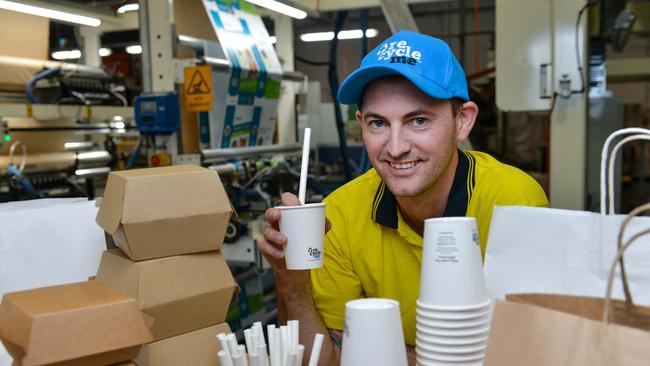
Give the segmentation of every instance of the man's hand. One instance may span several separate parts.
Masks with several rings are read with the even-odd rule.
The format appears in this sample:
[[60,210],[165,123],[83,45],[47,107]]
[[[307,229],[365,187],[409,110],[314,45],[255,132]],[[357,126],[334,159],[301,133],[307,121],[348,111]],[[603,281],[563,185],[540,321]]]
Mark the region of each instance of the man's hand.
[[[281,271],[286,271],[286,264],[284,258],[284,253],[283,249],[287,242],[287,237],[279,231],[279,223],[281,215],[280,210],[273,208],[269,208],[265,214],[265,220],[269,223],[270,227],[266,228],[263,233],[263,236],[257,239],[257,245],[259,249],[276,272]],[[296,206],[300,205],[300,201],[294,194],[288,193],[284,193],[281,198],[283,206]],[[326,218],[326,223],[325,232],[329,231],[331,225]]]

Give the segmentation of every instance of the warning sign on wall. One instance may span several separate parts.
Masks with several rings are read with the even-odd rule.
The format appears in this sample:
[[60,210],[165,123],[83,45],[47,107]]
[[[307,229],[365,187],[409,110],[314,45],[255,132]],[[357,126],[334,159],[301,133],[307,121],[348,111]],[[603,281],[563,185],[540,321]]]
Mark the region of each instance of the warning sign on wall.
[[184,91],[186,95],[187,105],[188,109],[192,111],[211,111],[213,102],[212,95],[212,89],[211,68],[208,64],[202,66],[190,67],[184,69]]

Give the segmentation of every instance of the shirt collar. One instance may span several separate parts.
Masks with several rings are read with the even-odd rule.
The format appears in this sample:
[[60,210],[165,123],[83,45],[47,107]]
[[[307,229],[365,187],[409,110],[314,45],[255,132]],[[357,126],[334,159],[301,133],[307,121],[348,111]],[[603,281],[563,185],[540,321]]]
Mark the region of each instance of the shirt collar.
[[[458,149],[458,164],[456,170],[454,179],[447,202],[443,217],[456,216],[465,216],[470,198],[473,190],[475,178],[474,173],[475,160],[473,156]],[[398,218],[396,201],[394,195],[390,191],[382,179],[376,193],[373,202],[372,217],[373,221],[386,227],[396,229],[398,228]]]

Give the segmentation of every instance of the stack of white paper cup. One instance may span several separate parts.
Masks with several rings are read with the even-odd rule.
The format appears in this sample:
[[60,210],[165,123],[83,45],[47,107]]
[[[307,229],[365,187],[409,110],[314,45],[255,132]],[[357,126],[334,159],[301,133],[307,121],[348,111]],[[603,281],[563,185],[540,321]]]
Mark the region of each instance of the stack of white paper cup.
[[357,366],[362,365],[385,366],[407,366],[406,350],[400,313],[399,302],[394,300],[378,298],[352,300],[346,303],[345,320],[341,360],[341,366]]
[[416,309],[416,351],[418,365],[426,366],[453,365],[482,365],[489,334],[490,314],[490,302],[486,294],[478,232],[475,218],[465,217],[450,217],[425,220],[422,267],[420,293]]

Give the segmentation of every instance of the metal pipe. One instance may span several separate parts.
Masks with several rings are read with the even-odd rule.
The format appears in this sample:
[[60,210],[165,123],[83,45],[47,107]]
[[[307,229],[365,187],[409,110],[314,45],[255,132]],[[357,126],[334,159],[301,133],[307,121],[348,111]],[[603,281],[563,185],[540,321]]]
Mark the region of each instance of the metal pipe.
[[219,174],[227,174],[234,173],[237,171],[237,167],[233,164],[231,163],[227,163],[225,164],[221,164],[209,166],[208,168],[215,171]]
[[228,158],[258,156],[258,155],[276,153],[292,153],[301,151],[301,145],[297,143],[290,143],[286,144],[281,144],[258,146],[244,147],[220,149],[210,149],[202,150],[201,152],[203,163],[208,163],[217,161],[220,159]]
[[81,152],[77,154],[77,163],[81,165],[82,164],[95,164],[99,163],[104,164],[108,164],[112,160],[112,156],[106,151],[91,151],[89,152]]
[[107,174],[111,171],[110,167],[96,167],[98,168],[78,169],[74,172],[77,177],[89,178],[91,177],[102,176]]
[[89,141],[80,141],[76,142],[66,142],[64,146],[64,150],[67,151],[78,151],[91,149],[94,145],[94,143]]
[[[231,66],[230,62],[226,59],[217,58],[211,57],[203,57],[202,60],[207,64],[211,65],[215,69],[221,71],[229,71]],[[304,81],[305,75],[298,71],[283,71],[281,78],[284,80],[295,81],[300,82]]]

